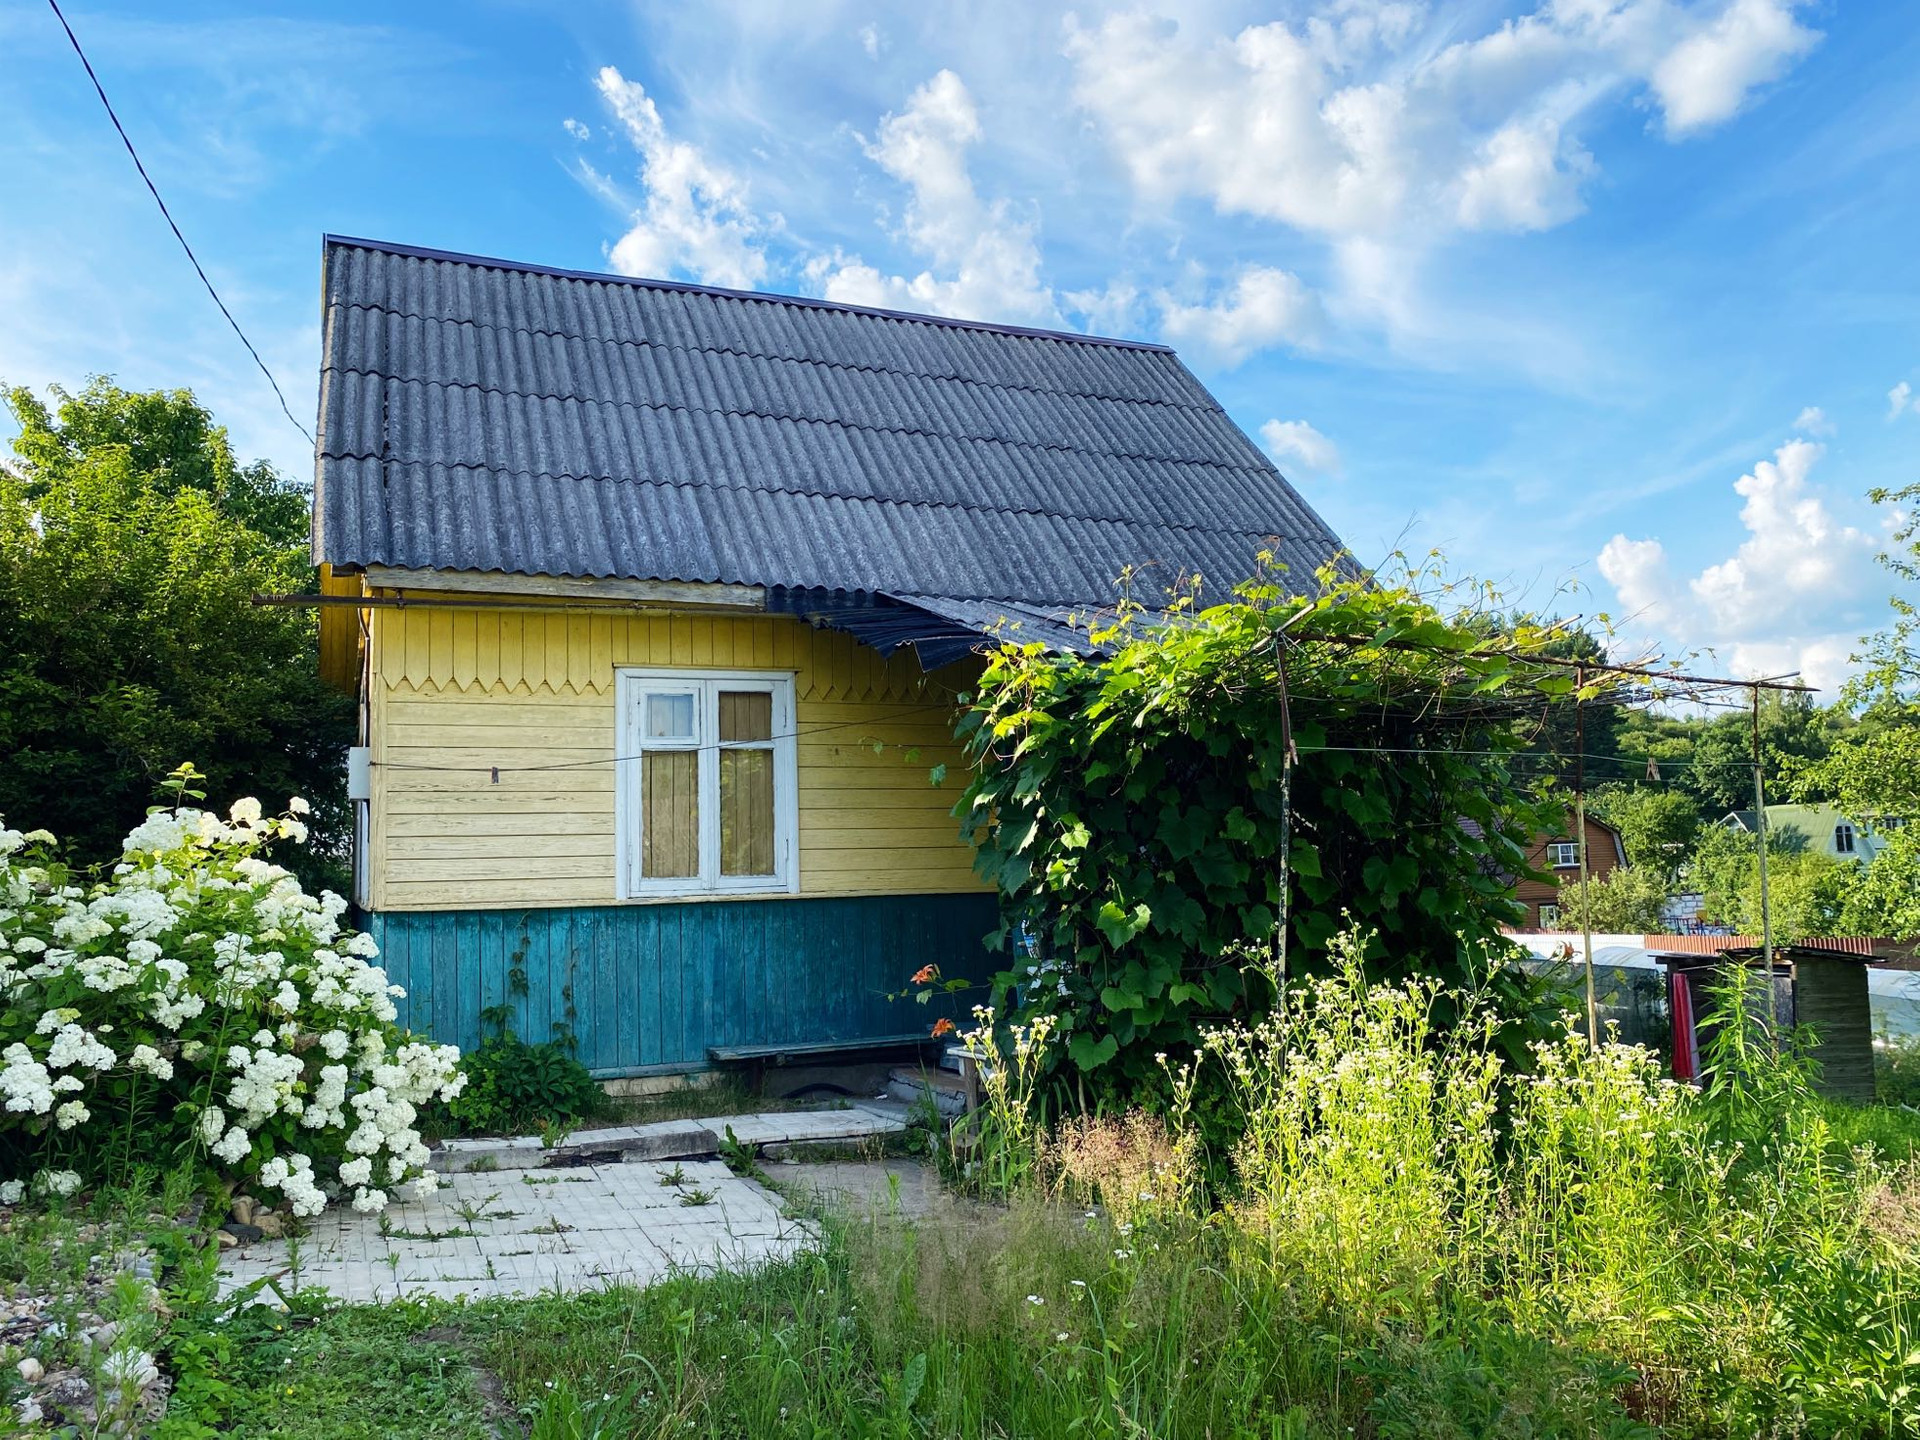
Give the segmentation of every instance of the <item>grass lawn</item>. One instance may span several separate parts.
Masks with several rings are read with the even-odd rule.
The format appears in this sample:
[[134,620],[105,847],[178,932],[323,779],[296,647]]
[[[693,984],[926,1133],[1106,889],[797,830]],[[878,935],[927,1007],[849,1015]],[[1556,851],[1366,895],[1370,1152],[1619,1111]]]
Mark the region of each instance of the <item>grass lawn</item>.
[[1825,1111],[1836,1140],[1846,1146],[1868,1145],[1890,1163],[1899,1164],[1920,1159],[1920,1111],[1902,1106],[1880,1104],[1860,1105],[1843,1102],[1828,1102]]
[[481,1305],[403,1304],[290,1318],[255,1310],[233,1326],[234,1436],[293,1437],[574,1437],[1211,1435],[1233,1440],[1349,1435],[1648,1434],[1617,1406],[1618,1367],[1512,1336],[1488,1335],[1473,1362],[1390,1329],[1344,1337],[1321,1332],[1264,1295],[1261,1318],[1248,1315],[1223,1269],[1183,1262],[1177,1276],[1118,1245],[1106,1222],[1031,1210],[990,1214],[952,1230],[841,1226],[823,1251],[750,1276],[681,1280],[654,1288]]

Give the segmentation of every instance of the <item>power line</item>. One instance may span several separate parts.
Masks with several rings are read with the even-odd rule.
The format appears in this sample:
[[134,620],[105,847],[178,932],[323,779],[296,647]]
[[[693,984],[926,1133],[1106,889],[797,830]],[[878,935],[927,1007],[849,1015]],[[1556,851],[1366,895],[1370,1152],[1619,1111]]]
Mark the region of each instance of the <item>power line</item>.
[[148,190],[210,296],[273,389],[283,412],[310,445],[315,443],[313,435],[293,414],[279,384],[218,293],[153,182],[109,99],[82,46],[56,0],[49,0],[50,6],[59,21],[110,119]]
[[[445,765],[383,760],[369,761],[374,768],[423,772],[492,774],[511,773],[581,769],[635,763],[651,755],[692,754],[754,748],[772,741],[806,738],[824,733],[874,725],[874,720],[864,718],[795,728],[744,741],[662,745],[634,754],[575,761],[497,765]],[[937,703],[903,708],[899,716],[952,712],[952,706]],[[871,743],[902,750],[916,750],[922,747],[875,740]]]

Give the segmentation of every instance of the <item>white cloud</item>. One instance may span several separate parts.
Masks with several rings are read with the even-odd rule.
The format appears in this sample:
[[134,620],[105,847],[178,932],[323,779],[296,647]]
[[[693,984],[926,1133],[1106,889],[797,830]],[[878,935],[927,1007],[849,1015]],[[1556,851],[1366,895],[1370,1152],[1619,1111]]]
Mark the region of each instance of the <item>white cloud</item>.
[[571,116],[562,121],[563,128],[569,136],[578,141],[584,142],[591,138],[591,128]]
[[1837,427],[1819,406],[1807,406],[1800,412],[1791,426],[1797,434],[1820,437],[1830,437],[1837,433]]
[[1456,216],[1461,227],[1470,230],[1546,230],[1581,212],[1579,183],[1594,169],[1590,155],[1563,143],[1559,122],[1543,116],[1519,120],[1501,127],[1480,146],[1478,156],[1461,172]]
[[876,24],[868,23],[860,28],[857,34],[864,51],[870,59],[878,59],[883,41]]
[[1223,212],[1266,218],[1328,238],[1440,237],[1452,230],[1537,230],[1560,224],[1582,210],[1581,186],[1597,167],[1572,130],[1600,101],[1638,90],[1652,98],[1671,137],[1693,134],[1731,117],[1756,87],[1778,76],[1819,38],[1793,18],[1800,0],[1737,0],[1688,6],[1669,0],[1546,0],[1534,11],[1470,38],[1453,38],[1460,18],[1413,5],[1344,0],[1296,26],[1282,20],[1248,27],[1231,37],[1205,35],[1141,13],[1116,14],[1089,28],[1069,21],[1068,52],[1075,68],[1076,98],[1114,149],[1143,197],[1158,204],[1196,196]]
[[1736,113],[1754,89],[1778,78],[1819,40],[1819,34],[1800,25],[1793,14],[1800,0],[1733,0],[1710,23],[1679,40],[1654,68],[1649,81],[1663,109],[1667,134],[1682,136],[1719,124]]
[[1684,580],[1677,576],[1662,542],[1616,534],[1601,551],[1597,565],[1620,599],[1626,630],[1647,632],[1685,649],[1712,647],[1735,675],[1800,670],[1823,688],[1841,678],[1848,649],[1880,595],[1885,580],[1874,562],[1878,539],[1837,519],[1824,496],[1810,482],[1811,472],[1825,451],[1816,441],[1795,437],[1739,478],[1733,488],[1743,501],[1738,520],[1747,534],[1732,554]]
[[1889,404],[1888,419],[1892,420],[1909,411],[1920,411],[1920,402],[1915,402],[1913,388],[1909,382],[1902,380],[1888,391],[1887,396]]
[[811,260],[806,271],[828,299],[984,320],[1058,324],[1061,316],[1054,295],[1041,279],[1041,261],[1034,222],[1016,218],[1007,199],[983,200],[974,187],[967,156],[984,134],[974,100],[958,74],[943,69],[912,94],[904,108],[882,118],[876,138],[864,148],[869,158],[910,192],[898,236],[928,267],[912,277],[886,274],[860,258],[837,252]]
[[762,221],[749,206],[746,183],[705,156],[698,146],[671,138],[645,88],[609,66],[598,72],[597,88],[641,157],[640,177],[646,192],[641,206],[632,214],[630,227],[611,249],[610,261],[618,271],[632,276],[690,277],[700,282],[742,288],[756,287],[769,271],[764,245],[775,222]]
[[1130,339],[1142,325],[1143,296],[1137,287],[1125,279],[1117,279],[1100,288],[1064,292],[1060,298],[1064,307],[1081,320],[1089,333]]
[[1230,288],[1207,304],[1182,304],[1169,295],[1161,295],[1163,333],[1177,347],[1193,347],[1202,359],[1229,367],[1238,365],[1256,351],[1280,343],[1309,344],[1320,327],[1321,313],[1318,301],[1297,276],[1273,267],[1251,266],[1241,271]]
[[1334,443],[1305,420],[1283,421],[1269,418],[1260,428],[1260,437],[1269,454],[1285,469],[1290,462],[1313,474],[1328,476],[1337,475],[1341,469],[1341,458]]

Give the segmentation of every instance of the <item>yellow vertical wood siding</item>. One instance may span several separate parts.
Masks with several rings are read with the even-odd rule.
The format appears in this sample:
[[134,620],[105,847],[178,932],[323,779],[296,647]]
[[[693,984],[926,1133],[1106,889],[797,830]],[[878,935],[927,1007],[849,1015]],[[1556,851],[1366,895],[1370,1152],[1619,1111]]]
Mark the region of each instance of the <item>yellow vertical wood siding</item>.
[[[982,890],[950,810],[965,780],[951,728],[957,670],[924,676],[910,651],[886,659],[847,636],[778,616],[421,608],[371,610],[370,735],[373,762],[369,868],[373,909],[398,910],[580,905],[615,902],[615,670],[624,667],[787,671],[795,675],[799,874],[802,897],[964,892]],[[930,785],[929,770],[944,762],[950,775],[942,787]]]
[[[362,612],[356,608],[340,605],[322,605],[317,620],[320,674],[323,680],[337,688],[350,693],[357,692],[361,679],[362,643]],[[356,598],[366,593],[362,578],[359,574],[336,575],[330,565],[320,565],[319,570],[319,592],[325,597]]]

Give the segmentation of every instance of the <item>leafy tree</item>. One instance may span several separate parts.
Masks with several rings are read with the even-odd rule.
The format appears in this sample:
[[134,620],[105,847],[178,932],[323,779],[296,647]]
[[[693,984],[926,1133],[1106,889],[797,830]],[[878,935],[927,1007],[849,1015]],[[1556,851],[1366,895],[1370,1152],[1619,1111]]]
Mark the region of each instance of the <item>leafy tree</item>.
[[[1542,702],[1571,698],[1572,672],[1509,658],[1515,639],[1530,649],[1551,635],[1532,628],[1508,640],[1447,619],[1410,588],[1325,576],[1320,597],[1304,605],[1264,586],[1174,624],[1118,629],[1100,661],[1049,654],[1037,646],[1003,647],[988,660],[975,704],[960,724],[975,775],[958,809],[984,875],[1001,889],[1004,944],[1020,936],[1032,943],[995,986],[1021,1019],[1051,1016],[1076,1079],[1111,1097],[1130,1098],[1160,1080],[1157,1054],[1193,1045],[1202,1022],[1232,1013],[1258,1013],[1272,1002],[1271,976],[1262,973],[1286,901],[1290,976],[1325,968],[1332,938],[1353,922],[1370,934],[1369,963],[1376,976],[1419,971],[1462,982],[1494,972],[1516,1012],[1529,998],[1497,962],[1508,949],[1498,930],[1520,918],[1510,890],[1534,833],[1561,823],[1563,802],[1541,800],[1530,771],[1503,758],[1526,751]],[[1281,858],[1284,734],[1276,691],[1276,648],[1286,645],[1299,759],[1291,777],[1290,854]]]
[[25,498],[37,503],[44,492],[94,459],[123,452],[131,470],[163,497],[188,488],[207,494],[222,513],[280,545],[304,545],[309,535],[309,495],[262,459],[243,466],[236,461],[226,432],[187,390],[129,392],[114,385],[109,377],[93,376],[77,396],[55,385],[50,391],[59,403],[52,411],[24,386],[0,390],[21,431],[11,444],[26,473]]
[[1707,722],[1697,717],[1672,715],[1649,708],[1640,708],[1628,712],[1623,719],[1618,736],[1619,753],[1624,761],[1625,781],[1638,781],[1648,773],[1649,763],[1666,768],[1661,772],[1662,781],[1681,780],[1692,755],[1694,740]]
[[[1862,881],[1862,867],[1856,863],[1838,861],[1810,847],[1805,836],[1796,831],[1768,831],[1767,903],[1776,942],[1808,937],[1847,934],[1853,893]],[[1745,934],[1762,933],[1762,897],[1756,844],[1751,834],[1713,825],[1705,829],[1688,870],[1688,881],[1701,892],[1703,918]]]
[[[1553,777],[1560,785],[1571,788],[1583,783],[1590,787],[1618,774],[1621,767],[1616,759],[1627,712],[1620,704],[1551,699],[1543,702],[1528,748],[1541,753],[1532,768],[1537,774]],[[1603,642],[1586,630],[1569,630],[1537,646],[1537,653],[1560,659],[1604,664],[1607,656]],[[1491,636],[1511,636],[1531,627],[1534,634],[1540,631],[1541,621],[1518,613],[1498,624],[1485,627]]]
[[1849,696],[1862,705],[1877,701],[1907,709],[1920,702],[1920,604],[1911,591],[1920,585],[1920,481],[1898,489],[1878,488],[1869,491],[1869,499],[1887,508],[1894,519],[1891,548],[1878,557],[1908,593],[1897,590],[1888,600],[1894,616],[1886,628],[1864,639],[1862,652],[1852,657],[1866,666],[1849,687]]
[[[1787,778],[1826,758],[1836,737],[1850,724],[1843,710],[1822,710],[1804,693],[1769,692],[1762,695],[1759,722],[1763,774],[1771,796],[1785,794]],[[1691,762],[1683,780],[1699,800],[1708,819],[1753,806],[1753,719],[1746,713],[1722,715],[1709,723],[1693,738]],[[1815,802],[1827,798],[1815,785],[1805,796]]]
[[[1823,792],[1848,816],[1877,825],[1887,843],[1849,893],[1843,922],[1856,932],[1903,938],[1920,937],[1920,610],[1912,599],[1898,591],[1890,597],[1892,620],[1882,631],[1866,637],[1854,658],[1866,666],[1848,686],[1845,700],[1862,708],[1858,724],[1823,759],[1806,767],[1798,779],[1803,796]],[[1909,587],[1920,581],[1920,525],[1910,510],[1897,510],[1892,549],[1880,557],[1896,579]],[[1874,501],[1899,508],[1920,501],[1920,483],[1900,489],[1872,491]]]
[[1920,938],[1920,825],[1907,824],[1886,834],[1884,847],[1852,885],[1845,898],[1842,917],[1843,933],[1888,937],[1903,940]]
[[308,878],[337,880],[347,832],[342,769],[352,724],[351,701],[319,680],[313,613],[255,607],[254,592],[310,589],[314,578],[302,538],[289,533],[285,490],[269,470],[234,466],[226,438],[185,391],[132,395],[98,380],[80,397],[63,396],[57,419],[18,389],[7,396],[21,427],[15,467],[0,469],[0,748],[10,759],[0,771],[0,813],[16,828],[44,827],[66,837],[70,862],[116,858],[121,837],[141,819],[159,781],[184,759],[197,763],[218,793],[308,798],[316,848],[332,871],[307,863]]
[[1560,917],[1557,928],[1565,930],[1589,929],[1597,933],[1624,934],[1656,932],[1663,928],[1662,911],[1671,894],[1664,876],[1652,869],[1628,864],[1583,883],[1576,878],[1562,883],[1559,894]]
[[1697,806],[1689,794],[1662,786],[1613,784],[1596,789],[1589,802],[1590,811],[1618,831],[1630,865],[1653,876],[1669,886],[1693,849],[1701,824]]

